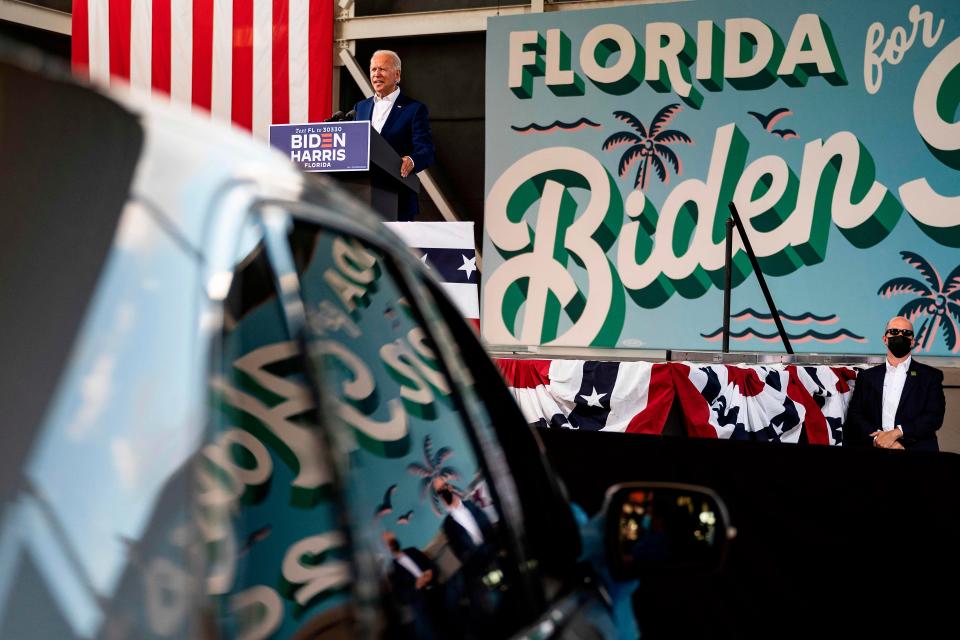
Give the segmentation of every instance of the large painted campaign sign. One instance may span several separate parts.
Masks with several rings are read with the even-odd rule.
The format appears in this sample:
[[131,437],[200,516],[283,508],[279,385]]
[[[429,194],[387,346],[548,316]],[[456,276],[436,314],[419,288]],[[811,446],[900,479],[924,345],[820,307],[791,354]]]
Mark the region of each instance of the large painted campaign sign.
[[[737,205],[797,352],[881,353],[884,322],[897,313],[912,317],[924,355],[956,355],[960,348],[960,25],[960,4],[956,0],[808,1],[773,3],[756,0],[699,1],[493,18],[487,26],[486,191],[482,333],[488,343],[691,349],[720,349],[725,223],[730,200]],[[740,240],[734,246],[732,346],[738,350],[778,350],[782,347]]]

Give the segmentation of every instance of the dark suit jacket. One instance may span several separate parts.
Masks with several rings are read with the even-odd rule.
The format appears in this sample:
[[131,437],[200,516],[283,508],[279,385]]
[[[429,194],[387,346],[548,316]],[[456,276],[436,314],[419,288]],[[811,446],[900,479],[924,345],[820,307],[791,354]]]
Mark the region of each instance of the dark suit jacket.
[[[397,601],[405,604],[413,602],[418,596],[415,577],[398,561],[394,558],[390,578],[392,590]],[[432,570],[434,576],[431,583],[436,584],[438,572],[435,563],[421,551],[413,546],[402,550],[422,571]]]
[[474,569],[486,572],[486,563],[493,559],[495,552],[494,530],[491,522],[484,512],[469,500],[463,500],[462,503],[473,516],[484,539],[484,543],[480,545],[475,544],[467,531],[448,513],[444,519],[442,527],[449,545],[453,553],[468,572]]
[[[426,105],[408,97],[401,92],[397,97],[380,134],[401,157],[408,156],[414,160],[414,172],[419,172],[431,166],[435,160],[435,153],[429,121],[429,114]],[[419,210],[417,196],[407,191],[401,191],[398,220],[413,220]],[[374,98],[370,97],[356,104],[354,108],[357,120],[371,120],[373,111]]]
[[[895,418],[895,424],[900,425],[904,434],[900,442],[906,449],[939,451],[936,432],[942,425],[945,411],[945,401],[943,389],[943,372],[912,359],[907,375]],[[858,374],[843,431],[843,446],[868,446],[873,445],[869,433],[882,429],[882,397],[886,363],[863,371]]]

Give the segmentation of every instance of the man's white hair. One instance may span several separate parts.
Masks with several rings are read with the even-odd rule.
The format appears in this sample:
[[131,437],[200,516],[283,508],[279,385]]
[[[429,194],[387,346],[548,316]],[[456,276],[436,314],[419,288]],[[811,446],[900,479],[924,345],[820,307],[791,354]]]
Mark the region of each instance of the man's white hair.
[[384,55],[389,57],[393,60],[395,68],[398,72],[401,71],[401,60],[397,53],[393,51],[389,50],[377,50],[371,55],[371,60],[379,55]]

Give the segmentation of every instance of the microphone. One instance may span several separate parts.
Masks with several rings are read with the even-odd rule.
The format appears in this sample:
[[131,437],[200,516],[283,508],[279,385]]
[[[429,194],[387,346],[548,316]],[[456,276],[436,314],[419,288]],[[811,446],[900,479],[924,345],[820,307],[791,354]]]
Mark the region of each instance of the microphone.
[[344,120],[344,111],[338,110],[328,118],[325,122],[338,122]]
[[356,114],[356,110],[351,110],[347,112],[343,118],[344,121],[351,121],[355,120]]

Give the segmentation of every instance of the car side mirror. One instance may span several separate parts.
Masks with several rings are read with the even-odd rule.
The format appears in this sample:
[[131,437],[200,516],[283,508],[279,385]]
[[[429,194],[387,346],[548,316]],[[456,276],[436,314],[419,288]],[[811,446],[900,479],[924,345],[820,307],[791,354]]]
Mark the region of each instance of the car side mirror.
[[608,490],[604,506],[606,551],[610,570],[615,577],[622,579],[635,578],[647,574],[671,572],[708,572],[720,569],[729,543],[737,533],[731,525],[725,504],[717,494],[705,487],[674,483],[638,482],[615,485]]

